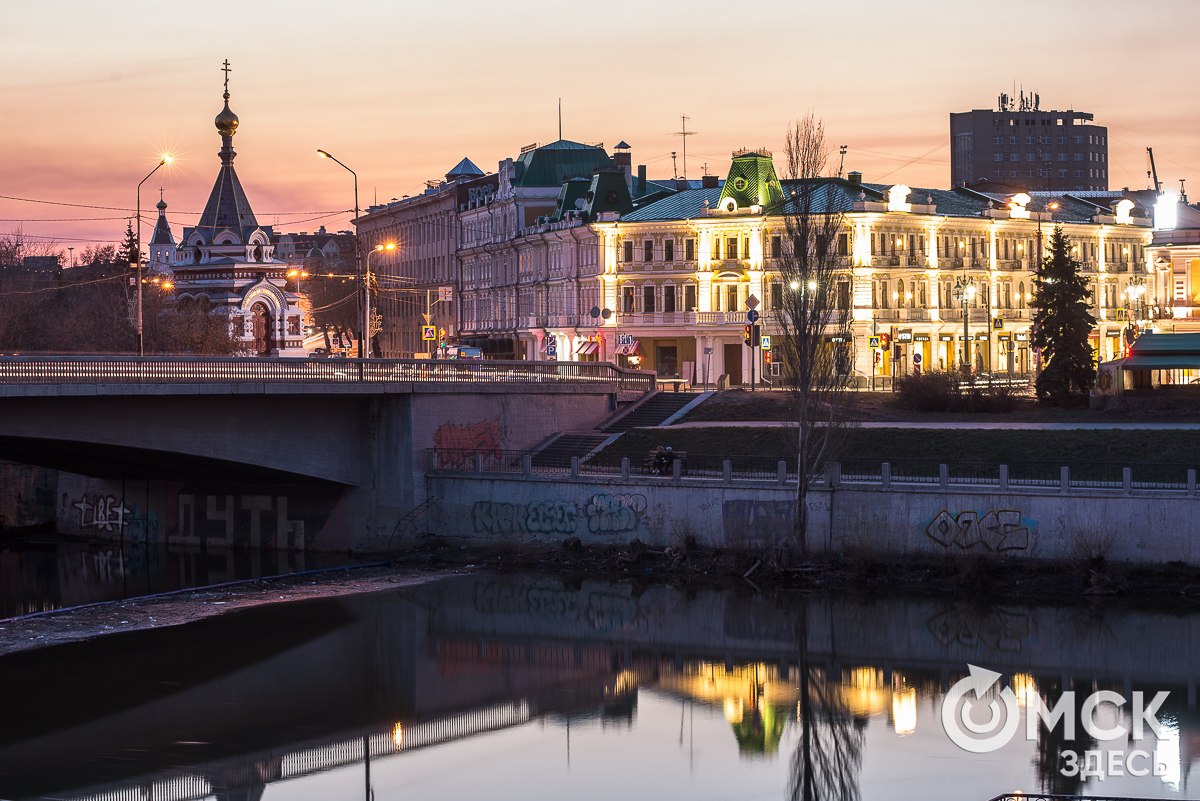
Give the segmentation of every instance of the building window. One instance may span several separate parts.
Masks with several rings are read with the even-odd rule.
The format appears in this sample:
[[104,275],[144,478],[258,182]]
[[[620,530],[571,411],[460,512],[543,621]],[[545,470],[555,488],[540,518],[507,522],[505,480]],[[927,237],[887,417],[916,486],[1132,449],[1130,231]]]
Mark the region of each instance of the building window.
[[782,258],[782,237],[777,235],[771,237],[770,244],[771,249],[770,254],[772,258]]
[[783,308],[783,286],[781,282],[774,282],[770,284],[769,307],[774,310]]
[[672,313],[676,311],[676,287],[673,285],[667,285],[663,287],[663,298],[662,311],[665,313]]
[[690,283],[684,285],[684,302],[685,310],[690,311],[695,310],[697,306],[696,297],[697,299],[696,285]]
[[634,288],[630,286],[626,286],[622,288],[622,308],[624,313],[634,313],[634,301],[635,297],[634,292]]
[[664,261],[669,262],[674,262],[674,242],[671,238],[664,241]]
[[650,240],[645,240],[643,247],[643,262],[653,262],[653,242]]
[[849,238],[847,233],[841,233],[838,238],[837,251],[837,255],[842,256],[849,256]]
[[993,162],[1004,162],[1004,153],[993,153]]
[[633,262],[633,245],[632,241],[627,241],[623,243],[624,247],[623,261],[628,262]]
[[738,239],[735,237],[729,237],[726,241],[726,259],[738,259]]
[[645,285],[643,288],[643,312],[647,313],[651,313],[655,311],[655,287],[652,285]]
[[687,239],[685,242],[685,260],[690,262],[695,260],[695,239]]
[[737,311],[739,306],[738,301],[738,289],[737,285],[730,285],[726,287],[727,301],[727,311]]

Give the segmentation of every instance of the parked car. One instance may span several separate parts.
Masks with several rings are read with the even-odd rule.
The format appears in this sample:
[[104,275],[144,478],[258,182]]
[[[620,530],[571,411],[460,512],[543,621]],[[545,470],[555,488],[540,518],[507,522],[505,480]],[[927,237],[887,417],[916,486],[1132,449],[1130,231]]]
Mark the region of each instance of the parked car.
[[482,350],[478,347],[470,346],[447,346],[445,358],[451,360],[483,360]]

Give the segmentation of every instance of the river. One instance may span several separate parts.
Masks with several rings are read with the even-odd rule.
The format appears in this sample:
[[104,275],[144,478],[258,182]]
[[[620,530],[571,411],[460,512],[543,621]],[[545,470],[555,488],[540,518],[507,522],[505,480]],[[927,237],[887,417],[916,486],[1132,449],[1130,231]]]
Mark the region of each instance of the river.
[[[423,579],[383,592],[253,608],[173,628],[139,631],[1,657],[0,798],[189,799],[642,799],[988,799],[1018,790],[1150,798],[1187,797],[1192,766],[1200,754],[1200,716],[1195,708],[1200,616],[1088,606],[971,605],[944,599],[783,596],[559,579],[534,575],[471,574]],[[1079,709],[1098,691],[1108,691],[1085,717],[1101,735],[1023,724],[1039,706]],[[1141,739],[1111,734],[1138,721],[1133,694],[1162,699]],[[977,696],[967,685],[970,664],[1001,674]],[[1090,769],[1102,764],[1107,778],[1068,776],[1075,752]],[[947,733],[955,730],[975,751],[964,750]],[[989,703],[1001,716],[989,722]]]

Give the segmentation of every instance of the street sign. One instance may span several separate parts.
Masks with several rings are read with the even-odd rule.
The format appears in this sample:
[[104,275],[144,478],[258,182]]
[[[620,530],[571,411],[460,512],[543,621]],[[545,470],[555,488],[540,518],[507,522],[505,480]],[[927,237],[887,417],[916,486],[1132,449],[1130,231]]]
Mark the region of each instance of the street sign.
[[1124,322],[1126,319],[1126,310],[1123,308],[1119,308],[1115,310],[1115,321],[1120,322]]
[[760,305],[760,301],[755,295],[751,294],[747,298],[745,302],[746,308],[752,311],[756,309]]
[[421,339],[424,341],[434,341],[437,337],[437,331],[435,326],[431,325],[423,325],[421,328]]
[[1004,326],[1004,322],[1003,318],[997,317],[992,320],[992,328],[995,330],[1002,330]]
[[869,348],[876,349],[880,348],[881,344],[880,337],[878,336],[869,336]]
[[704,347],[703,351],[705,355],[710,355],[713,353],[714,349],[713,347]]
[[761,335],[761,348],[765,351],[769,351],[771,348],[771,335]]
[[546,355],[551,357],[555,357],[557,353],[557,348],[556,343],[551,342],[546,349]]
[[634,335],[627,333],[617,333],[617,345],[632,345],[634,340]]
[[760,318],[760,314],[756,310],[752,309],[747,312],[746,318],[748,323],[753,323],[757,322]]
[[919,366],[922,362],[922,354],[918,352],[919,353],[914,353],[912,358],[914,365]]
[[449,302],[453,300],[453,286],[438,286],[438,302]]

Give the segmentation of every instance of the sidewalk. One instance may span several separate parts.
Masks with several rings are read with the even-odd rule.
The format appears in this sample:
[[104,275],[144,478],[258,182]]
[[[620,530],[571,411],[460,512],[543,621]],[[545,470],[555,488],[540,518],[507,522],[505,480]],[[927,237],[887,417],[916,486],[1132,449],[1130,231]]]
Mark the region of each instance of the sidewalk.
[[[1050,423],[1026,422],[957,422],[953,421],[929,422],[893,421],[888,422],[863,421],[848,424],[853,427],[868,429],[992,430],[1041,430],[1052,431],[1075,430],[1179,430],[1193,431],[1200,430],[1200,423],[1111,422],[1072,422]],[[652,427],[659,429],[709,428],[750,428],[795,427],[796,423],[783,421],[708,421],[704,422],[686,422],[665,426]]]

